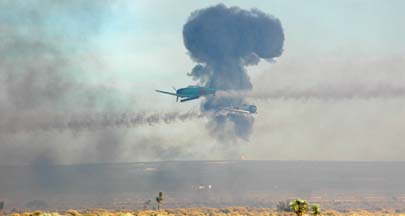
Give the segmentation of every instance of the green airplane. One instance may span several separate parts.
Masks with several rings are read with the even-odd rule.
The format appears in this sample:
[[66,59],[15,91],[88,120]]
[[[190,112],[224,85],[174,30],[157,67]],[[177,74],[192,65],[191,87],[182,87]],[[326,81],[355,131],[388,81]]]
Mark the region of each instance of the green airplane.
[[252,114],[257,114],[257,107],[255,105],[245,104],[241,104],[243,105],[236,106],[226,107],[222,109],[227,111],[239,113]]
[[164,91],[158,90],[154,90],[157,92],[171,95],[176,96],[176,101],[177,103],[179,98],[183,98],[185,99],[181,99],[180,102],[184,102],[192,100],[197,99],[201,96],[215,95],[216,91],[216,89],[214,88],[203,87],[197,86],[187,86],[189,87],[181,88],[177,90],[174,87],[175,93]]

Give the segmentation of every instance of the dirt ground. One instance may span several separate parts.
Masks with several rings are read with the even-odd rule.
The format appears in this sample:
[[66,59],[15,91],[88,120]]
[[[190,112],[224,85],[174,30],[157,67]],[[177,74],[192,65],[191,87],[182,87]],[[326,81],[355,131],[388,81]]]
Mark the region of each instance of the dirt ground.
[[[47,212],[43,211],[23,212],[13,212],[5,213],[7,212],[0,213],[0,215],[27,216],[60,216],[64,215],[69,216],[291,216],[295,216],[295,214],[291,212],[278,212],[273,209],[257,208],[234,207],[230,208],[188,208],[166,209],[158,211],[150,210],[141,210],[137,211],[125,210],[108,210],[100,209],[84,210],[80,211],[76,210],[70,210],[62,212]],[[392,215],[405,216],[405,212],[397,212],[393,210],[371,211],[356,210],[344,212],[339,212],[332,210],[325,210],[320,214],[327,216],[369,216],[374,215],[379,216]],[[308,211],[308,216],[313,214]]]

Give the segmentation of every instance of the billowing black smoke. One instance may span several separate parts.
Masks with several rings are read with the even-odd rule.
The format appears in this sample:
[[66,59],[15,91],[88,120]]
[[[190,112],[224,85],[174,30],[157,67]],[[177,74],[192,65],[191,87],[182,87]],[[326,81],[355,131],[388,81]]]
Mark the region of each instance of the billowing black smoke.
[[[184,26],[183,31],[184,43],[194,61],[198,62],[189,75],[195,80],[199,81],[201,85],[214,88],[221,90],[252,90],[252,84],[246,71],[245,66],[257,64],[262,59],[270,60],[281,55],[283,50],[284,34],[280,21],[274,17],[255,9],[249,11],[234,7],[229,8],[222,4],[193,12]],[[249,137],[254,120],[251,116],[236,114],[215,114],[211,119],[208,126],[217,137],[221,139],[228,139],[234,137],[246,139]],[[240,105],[245,102],[243,97],[235,98],[218,97],[209,98],[202,104],[201,108],[203,112],[219,110],[224,107]]]

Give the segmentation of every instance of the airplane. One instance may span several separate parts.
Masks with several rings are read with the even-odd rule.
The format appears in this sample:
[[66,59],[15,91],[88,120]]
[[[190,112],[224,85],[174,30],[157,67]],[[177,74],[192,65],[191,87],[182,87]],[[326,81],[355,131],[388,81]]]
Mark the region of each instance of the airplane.
[[257,112],[257,107],[255,105],[243,104],[239,106],[234,106],[226,108],[222,108],[225,110],[232,112],[236,112],[248,114],[256,114]]
[[181,99],[180,102],[184,102],[192,100],[197,99],[201,96],[215,95],[216,91],[216,89],[214,88],[203,87],[197,86],[188,86],[184,88],[181,88],[177,90],[173,87],[173,88],[175,91],[175,93],[164,91],[158,90],[154,90],[157,92],[171,95],[176,96],[176,101],[177,103],[179,98],[184,98],[186,99]]

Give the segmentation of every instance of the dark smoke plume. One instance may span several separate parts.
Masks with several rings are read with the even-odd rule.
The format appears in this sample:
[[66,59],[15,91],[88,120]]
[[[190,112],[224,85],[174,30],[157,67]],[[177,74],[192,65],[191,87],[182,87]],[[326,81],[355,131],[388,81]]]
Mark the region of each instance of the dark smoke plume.
[[149,113],[141,112],[137,113],[133,112],[119,113],[87,113],[71,115],[53,114],[46,113],[46,117],[38,114],[32,115],[25,115],[12,119],[12,126],[8,125],[8,127],[0,127],[0,133],[18,133],[27,132],[29,133],[53,131],[63,132],[67,130],[77,133],[84,131],[91,131],[109,128],[119,128],[123,127],[130,128],[148,125],[153,125],[163,123],[168,124],[181,121],[181,122],[192,119],[205,117],[200,113],[191,111],[184,113],[177,112],[159,113]]
[[405,87],[390,85],[382,85],[369,86],[361,85],[348,85],[322,86],[306,89],[291,89],[287,88],[283,89],[275,89],[264,92],[233,91],[223,92],[216,93],[219,95],[225,97],[239,98],[242,97],[251,99],[266,100],[274,99],[295,100],[317,99],[318,100],[338,100],[361,99],[369,99],[380,98],[384,99],[389,98],[401,98],[405,97]]
[[[147,146],[148,153],[139,154],[138,158],[130,156],[128,160],[140,160],[159,159],[159,155],[176,158],[183,149],[166,146],[156,147],[167,143],[161,142],[153,135],[148,135],[148,140],[142,140],[143,133],[137,136],[137,140],[130,140],[125,137],[131,133],[123,128],[176,121],[190,117],[190,113],[142,113],[137,111],[135,99],[117,90],[89,85],[100,80],[96,78],[103,74],[114,74],[106,66],[99,48],[98,36],[110,25],[115,15],[115,8],[122,6],[113,0],[87,0],[65,1],[39,0],[16,0],[14,1],[0,1],[1,14],[0,19],[0,164],[32,164],[39,169],[38,174],[52,173],[47,164],[101,162],[120,161],[128,151],[127,147],[131,146],[132,152],[144,150],[142,146],[153,143],[155,147]],[[133,109],[137,113],[128,113]]]
[[[271,61],[272,59],[280,56],[283,50],[284,34],[280,21],[274,17],[255,9],[249,11],[234,7],[229,8],[222,4],[193,12],[184,26],[183,31],[184,44],[193,60],[200,64],[194,67],[189,75],[195,80],[199,81],[201,85],[214,88],[221,90],[252,90],[252,85],[245,69],[245,66],[257,64],[262,59]],[[229,114],[225,115],[213,115],[208,124],[208,128],[220,139],[228,139],[235,137],[245,139],[249,137],[254,120],[251,116],[236,114]],[[201,111],[214,111],[224,107],[238,105],[245,102],[243,97],[235,98],[217,97],[213,97],[204,102],[201,107]]]

